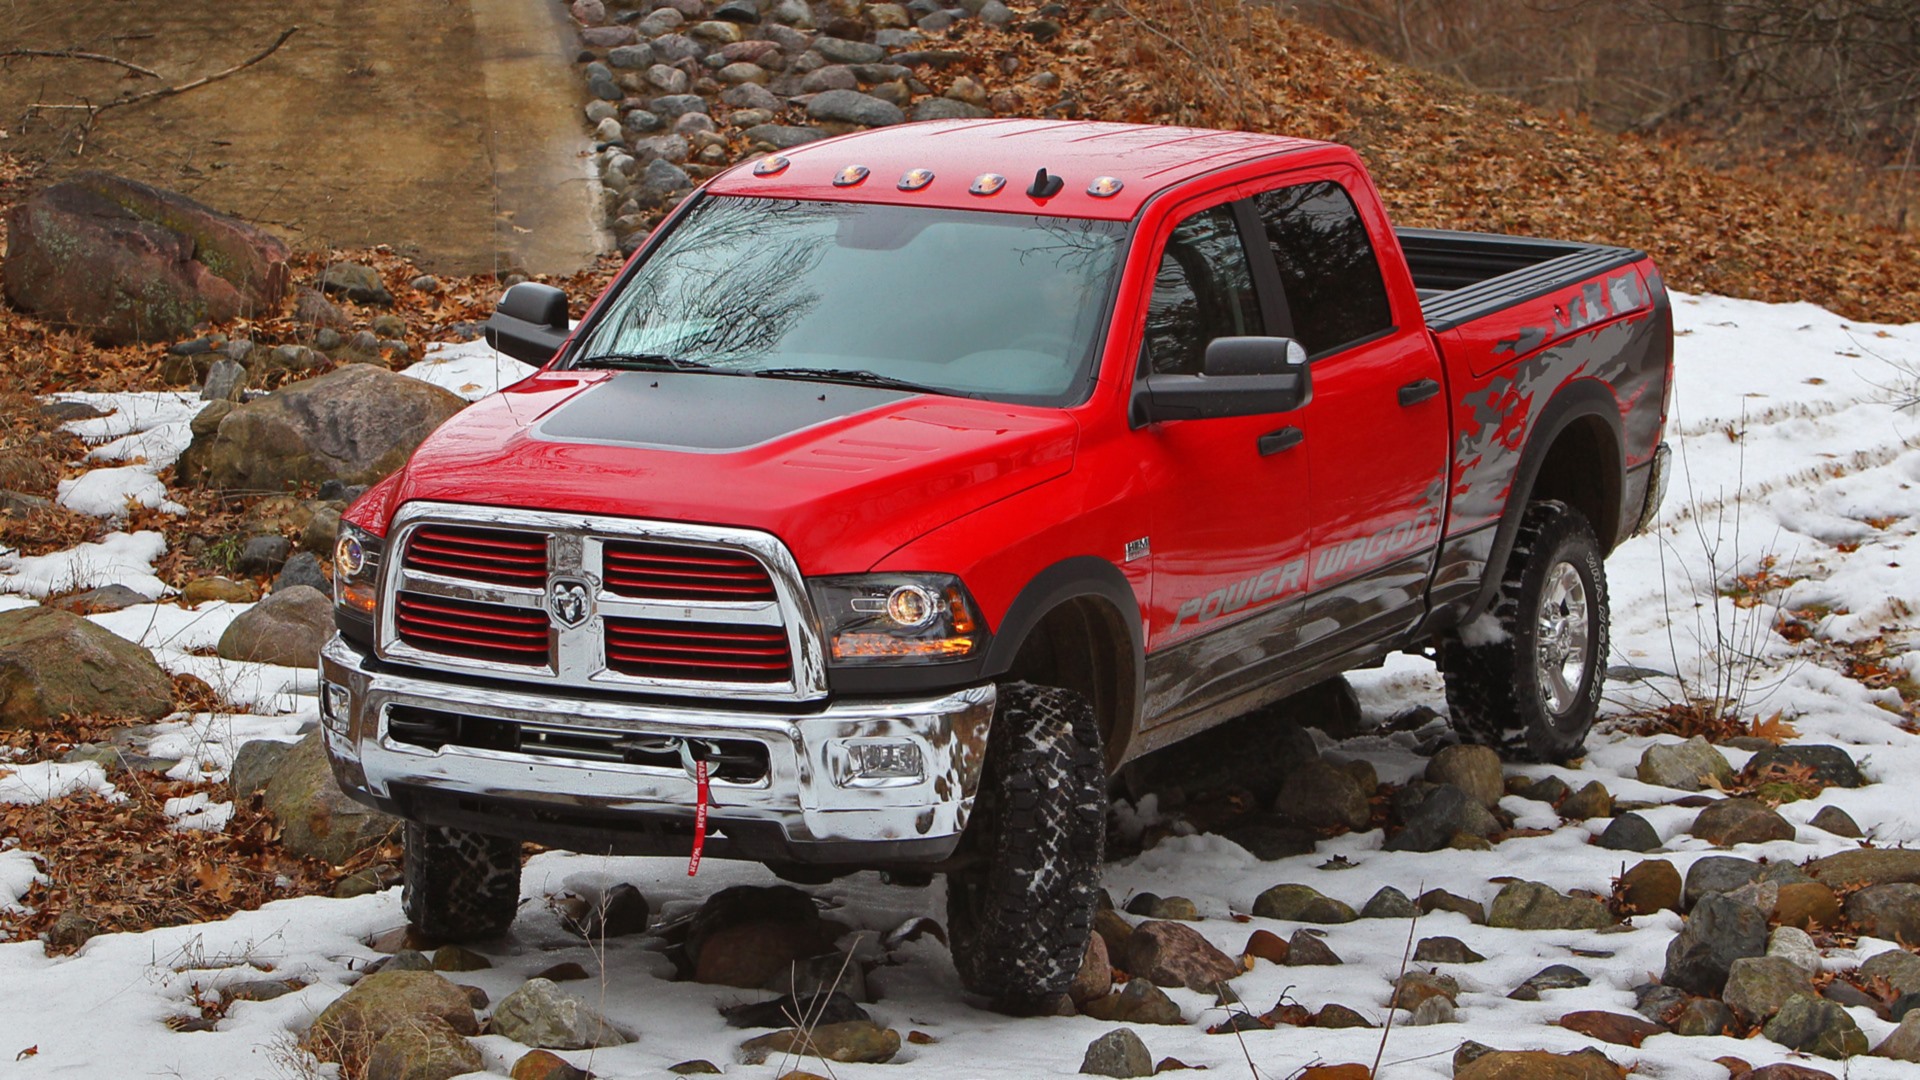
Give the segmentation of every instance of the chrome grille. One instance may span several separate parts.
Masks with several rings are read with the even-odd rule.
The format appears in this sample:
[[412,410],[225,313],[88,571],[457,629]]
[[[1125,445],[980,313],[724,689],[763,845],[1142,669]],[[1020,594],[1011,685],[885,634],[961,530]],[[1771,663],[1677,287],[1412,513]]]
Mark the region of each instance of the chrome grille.
[[798,567],[778,539],[754,530],[444,504],[410,503],[395,518],[383,581],[378,650],[381,657],[403,663],[562,686],[643,689],[718,697],[806,700],[826,695],[822,652]]

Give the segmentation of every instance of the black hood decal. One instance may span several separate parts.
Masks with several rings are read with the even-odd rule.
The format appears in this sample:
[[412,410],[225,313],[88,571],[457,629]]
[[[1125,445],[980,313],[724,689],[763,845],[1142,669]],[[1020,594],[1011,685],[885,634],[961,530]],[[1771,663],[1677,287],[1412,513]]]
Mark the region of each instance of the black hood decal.
[[623,372],[573,398],[538,423],[530,434],[547,441],[597,444],[717,454],[742,450],[827,422],[899,401],[914,395],[891,389],[776,378],[738,377],[686,372]]

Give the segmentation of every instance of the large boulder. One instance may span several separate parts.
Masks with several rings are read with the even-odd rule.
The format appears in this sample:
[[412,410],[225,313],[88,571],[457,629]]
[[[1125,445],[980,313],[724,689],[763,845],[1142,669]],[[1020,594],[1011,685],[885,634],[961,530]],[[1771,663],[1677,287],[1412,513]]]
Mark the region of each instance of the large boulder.
[[[465,992],[433,971],[382,971],[365,977],[318,1015],[302,1039],[302,1046],[323,1062],[341,1062],[351,1075],[360,1075],[383,1041],[398,1034],[404,1041],[381,1056],[389,1059],[402,1058],[423,1049],[416,1038],[423,1029],[435,1029],[452,1038],[433,1038],[434,1047],[478,1033],[478,1025]],[[466,1058],[455,1049],[449,1054],[436,1049],[435,1058]],[[482,1065],[476,1064],[463,1071],[476,1071]]]
[[349,485],[372,484],[397,469],[428,434],[467,404],[461,398],[442,388],[370,365],[354,364],[230,409],[204,434],[199,433],[177,466],[184,479],[217,489],[283,490],[290,485],[334,481]]
[[156,719],[172,711],[172,682],[148,651],[68,611],[36,605],[0,613],[0,729],[40,729],[66,715]]
[[276,313],[289,284],[288,247],[270,234],[181,195],[106,173],[87,171],[49,187],[15,206],[7,216],[8,251],[3,266],[5,295],[15,306],[49,320],[85,327],[106,344],[167,340],[187,333],[197,323]]
[[532,978],[500,1002],[493,1012],[492,1031],[532,1047],[553,1050],[575,1050],[623,1045],[634,1040],[632,1036],[583,1001],[567,994],[549,979]]
[[216,649],[219,656],[226,659],[312,669],[317,664],[320,650],[332,634],[335,626],[332,601],[324,592],[307,585],[294,585],[277,591],[236,619],[223,632]]
[[316,731],[295,744],[287,753],[265,788],[264,806],[282,826],[282,839],[287,849],[299,855],[317,858],[341,866],[358,853],[386,840],[398,828],[398,820],[348,799],[335,782]]

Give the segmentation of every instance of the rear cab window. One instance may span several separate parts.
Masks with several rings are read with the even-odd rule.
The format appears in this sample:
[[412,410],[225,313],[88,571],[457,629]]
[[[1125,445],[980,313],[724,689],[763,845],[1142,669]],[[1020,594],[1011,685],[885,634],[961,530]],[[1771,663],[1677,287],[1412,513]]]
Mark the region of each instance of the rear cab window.
[[1392,331],[1394,326],[1383,277],[1368,231],[1348,193],[1335,181],[1323,180],[1283,187],[1252,197],[1284,292],[1292,327],[1273,330],[1299,341],[1314,360]]

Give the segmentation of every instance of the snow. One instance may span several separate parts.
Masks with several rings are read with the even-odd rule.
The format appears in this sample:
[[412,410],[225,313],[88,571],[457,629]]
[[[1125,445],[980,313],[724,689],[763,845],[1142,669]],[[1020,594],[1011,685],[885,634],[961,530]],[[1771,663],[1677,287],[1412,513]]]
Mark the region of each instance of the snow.
[[[1617,799],[1667,804],[1681,793],[1639,783],[1634,770],[1645,747],[1673,736],[1632,736],[1622,718],[1722,675],[1750,675],[1743,716],[1783,715],[1803,741],[1846,745],[1874,784],[1781,807],[1798,838],[1736,848],[1731,854],[1799,862],[1856,845],[1805,824],[1823,805],[1844,808],[1883,845],[1920,843],[1920,810],[1904,787],[1920,770],[1920,738],[1899,728],[1896,693],[1844,677],[1821,654],[1837,643],[1887,642],[1885,666],[1898,675],[1920,674],[1913,633],[1920,541],[1920,418],[1892,407],[1885,388],[1920,370],[1920,326],[1862,326],[1812,307],[1676,295],[1677,381],[1669,426],[1676,471],[1654,531],[1625,543],[1607,563],[1614,617],[1612,663],[1657,673],[1608,683],[1602,720],[1576,764],[1510,766],[1510,774],[1604,783]],[[0,946],[0,1055],[38,1045],[32,1066],[71,1075],[300,1075],[293,1038],[374,956],[365,941],[404,922],[395,888],[370,897],[289,899],[215,923],[96,938],[73,957],[49,958],[37,943]],[[1633,987],[1661,971],[1678,915],[1641,916],[1620,932],[1495,930],[1439,912],[1407,924],[1370,920],[1320,928],[1343,966],[1282,968],[1261,962],[1232,985],[1256,1012],[1285,995],[1313,1009],[1337,1001],[1379,1022],[1409,937],[1456,936],[1489,960],[1440,968],[1463,985],[1457,1023],[1415,1029],[1401,1019],[1385,1043],[1383,1076],[1398,1080],[1448,1077],[1459,1042],[1568,1051],[1592,1042],[1551,1022],[1576,1008],[1631,1012]],[[1592,845],[1607,821],[1563,822],[1544,803],[1504,798],[1520,827],[1551,830],[1482,852],[1384,853],[1378,831],[1326,840],[1313,854],[1264,864],[1222,837],[1192,832],[1150,797],[1116,806],[1116,834],[1133,836],[1171,820],[1178,834],[1106,868],[1103,883],[1119,904],[1140,891],[1191,898],[1205,918],[1193,927],[1233,955],[1258,928],[1289,936],[1298,926],[1243,915],[1269,886],[1300,881],[1357,907],[1387,884],[1411,896],[1437,887],[1489,905],[1508,875],[1599,893],[1639,857]],[[629,1047],[562,1055],[609,1078],[653,1076],[682,1059],[706,1058],[740,1075],[775,1077],[776,1069],[733,1066],[733,1049],[749,1034],[724,1027],[715,1009],[770,994],[671,981],[671,966],[647,938],[585,944],[564,931],[545,901],[556,892],[633,881],[664,915],[684,914],[725,885],[775,883],[761,867],[710,861],[690,881],[682,858],[626,859],[552,851],[530,860],[513,935],[483,947],[497,967],[457,976],[499,1000],[535,971],[573,959],[597,977],[565,986],[641,1036]],[[932,937],[886,946],[889,932],[921,916],[945,923],[943,886],[894,888],[868,872],[810,889],[853,934],[840,942],[869,960],[876,1021],[937,1040],[902,1047],[902,1068],[834,1064],[839,1077],[1074,1076],[1087,1043],[1114,1026],[1082,1017],[1012,1020],[964,1004],[947,948]],[[197,673],[252,713],[179,716],[153,728],[148,753],[183,758],[173,776],[221,778],[246,740],[294,738],[315,720],[313,672],[223,661],[202,654],[246,605],[209,604],[194,612],[163,601],[90,618],[151,650],[169,671]],[[1189,1025],[1134,1027],[1153,1053],[1231,1075],[1285,1076],[1309,1062],[1373,1061],[1380,1031],[1293,1029],[1208,1037],[1203,1028],[1225,1017],[1209,995],[1170,989]],[[140,533],[39,560],[0,558],[0,591],[28,596],[120,579],[159,599],[150,563],[166,550],[158,534]],[[1600,1047],[1637,1076],[1673,1080],[1723,1076],[1723,1054],[1761,1065],[1794,1057],[1770,1041],[1656,1035],[1639,1048]],[[1439,676],[1425,660],[1399,656],[1350,678],[1370,722],[1445,705]],[[197,403],[165,395],[111,395],[116,416],[82,423],[102,462],[125,462],[111,441],[149,432],[163,451]],[[177,1035],[162,1025],[201,994],[267,970],[314,984],[275,1002],[236,1004],[213,1032]],[[1334,760],[1365,759],[1391,784],[1419,776],[1443,719],[1411,731],[1383,729],[1321,746]],[[475,398],[530,371],[472,343],[435,349],[407,373]],[[74,788],[113,791],[96,765],[0,765],[0,791],[27,800]],[[1661,857],[1681,870],[1717,850],[1686,833],[1696,810],[1659,804],[1640,812],[1666,843]],[[1520,1003],[1504,996],[1527,977],[1556,962],[1579,967],[1593,984]],[[1718,593],[1767,558],[1792,585],[1746,609]],[[222,828],[233,807],[206,793],[169,801],[176,828]],[[18,902],[40,870],[32,857],[0,842],[0,906]],[[1793,646],[1773,632],[1777,606],[1827,609],[1816,640]],[[1913,1066],[1866,1057],[1811,1066],[1859,1080],[1912,1075]],[[503,1075],[526,1048],[491,1035],[476,1040],[492,1075]],[[1869,940],[1825,950],[1829,970],[1845,969],[1893,943]],[[1862,1008],[1849,1011],[1874,1045],[1893,1029]],[[125,573],[92,575],[111,555]]]
[[0,766],[0,804],[36,804],[64,797],[80,791],[90,791],[118,801],[123,798],[108,780],[103,767],[95,762],[66,763],[56,762],[36,762]]
[[96,468],[77,478],[59,481],[55,503],[77,512],[99,517],[123,518],[128,514],[130,505],[159,510],[175,515],[185,513],[185,507],[166,498],[166,486],[147,468],[137,465],[117,468]]
[[13,593],[38,598],[118,583],[148,598],[157,598],[170,590],[153,572],[153,563],[167,551],[166,538],[159,532],[145,530],[133,533],[113,533],[97,542],[86,542],[68,550],[37,556],[23,556],[10,552],[0,552],[0,593]]

